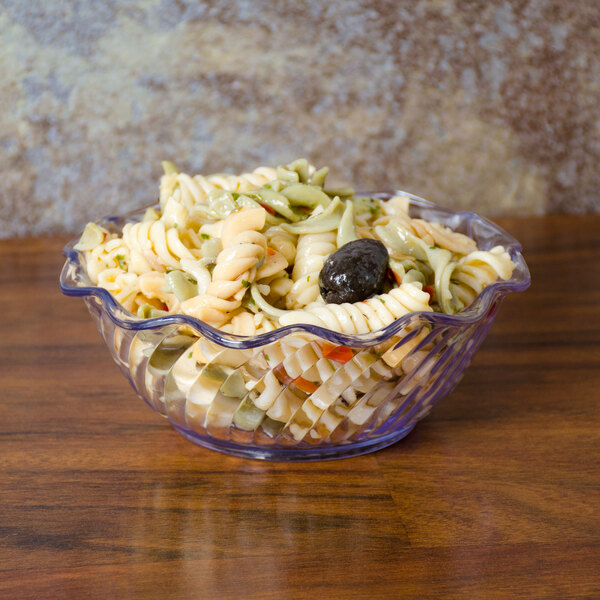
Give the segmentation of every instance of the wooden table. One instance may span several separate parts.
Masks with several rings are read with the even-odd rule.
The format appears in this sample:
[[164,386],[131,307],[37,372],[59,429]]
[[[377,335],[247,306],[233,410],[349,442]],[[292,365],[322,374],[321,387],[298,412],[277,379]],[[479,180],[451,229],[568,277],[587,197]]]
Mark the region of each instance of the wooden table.
[[504,220],[500,223],[523,242],[534,283],[526,293],[507,297],[493,329],[460,385],[406,439],[389,448],[367,456],[322,463],[278,464],[233,458],[197,447],[181,437],[136,397],[111,360],[81,300],[60,296],[57,283],[64,237],[0,241],[0,298],[3,314],[0,341],[2,501],[1,516],[0,597],[9,599],[158,598],[201,598],[288,599],[292,598],[389,599],[600,598],[600,216]]

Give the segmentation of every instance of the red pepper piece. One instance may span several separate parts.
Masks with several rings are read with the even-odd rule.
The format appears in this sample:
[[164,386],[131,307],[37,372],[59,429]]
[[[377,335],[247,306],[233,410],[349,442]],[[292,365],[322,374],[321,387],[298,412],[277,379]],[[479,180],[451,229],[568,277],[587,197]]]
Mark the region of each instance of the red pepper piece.
[[299,389],[308,394],[311,394],[317,390],[320,384],[305,379],[301,376],[298,376],[293,382]]
[[293,380],[287,373],[285,368],[282,363],[273,368],[273,373],[280,382],[285,385],[289,385]]
[[401,285],[402,281],[401,277],[389,267],[388,266],[387,272],[387,276],[389,280],[393,282],[394,281],[399,285]]
[[269,214],[274,215],[276,214],[275,210],[272,208],[262,203],[259,203],[261,207],[263,207]]
[[354,357],[354,353],[352,349],[348,347],[340,345],[338,346],[324,342],[322,345],[323,357],[327,359],[342,363],[346,363]]

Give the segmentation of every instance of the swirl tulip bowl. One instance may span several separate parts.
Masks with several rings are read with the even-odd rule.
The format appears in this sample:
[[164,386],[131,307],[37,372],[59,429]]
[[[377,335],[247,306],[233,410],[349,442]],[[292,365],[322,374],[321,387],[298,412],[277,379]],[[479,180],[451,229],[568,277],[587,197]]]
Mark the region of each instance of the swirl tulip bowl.
[[[124,309],[107,290],[93,285],[87,275],[82,254],[74,249],[77,239],[65,246],[66,261],[60,279],[62,293],[82,297],[115,362],[140,398],[169,421],[178,432],[196,444],[232,455],[260,459],[290,461],[341,458],[381,449],[405,437],[439,400],[457,385],[493,322],[501,302],[507,293],[526,290],[531,280],[518,241],[490,221],[474,213],[451,211],[409,194],[411,216],[439,222],[474,239],[481,250],[501,245],[508,251],[515,266],[511,279],[497,281],[484,288],[471,305],[454,316],[432,312],[409,313],[377,332],[350,336],[308,324],[290,325],[251,338],[229,335],[193,317],[176,314],[142,320]],[[111,231],[119,231],[126,222],[141,218],[143,210],[120,217],[109,217],[97,223]],[[314,382],[302,377],[310,369],[319,375]],[[383,193],[373,194],[385,200],[392,195]]]

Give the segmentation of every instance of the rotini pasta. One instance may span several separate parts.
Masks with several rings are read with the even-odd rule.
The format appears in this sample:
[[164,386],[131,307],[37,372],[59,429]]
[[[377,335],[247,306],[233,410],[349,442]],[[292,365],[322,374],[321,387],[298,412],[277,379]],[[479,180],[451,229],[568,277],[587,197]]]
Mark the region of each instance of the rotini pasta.
[[264,262],[266,250],[266,239],[259,231],[265,224],[265,210],[261,208],[250,208],[232,214],[225,220],[221,238],[223,249],[217,257],[212,276],[212,280],[205,293],[183,302],[181,306],[182,313],[194,316],[216,326],[224,324],[234,310],[240,306],[247,287],[254,281],[259,262]]
[[489,251],[482,251],[476,250],[461,258],[452,273],[451,278],[450,289],[453,296],[459,299],[463,306],[468,306],[484,288],[498,279],[509,279],[512,273],[513,264],[508,253],[499,245]]
[[98,274],[97,281],[98,285],[108,290],[114,296],[116,300],[128,310],[133,312],[135,297],[140,292],[138,277],[132,273],[125,273],[121,268],[106,268]]
[[285,230],[278,226],[272,226],[267,229],[265,236],[269,247],[279,252],[286,260],[289,266],[290,265],[294,264],[297,251],[298,236],[285,231]]
[[191,210],[195,205],[205,202],[211,191],[218,190],[224,190],[232,192],[243,192],[258,188],[277,178],[277,170],[269,167],[260,167],[252,172],[240,175],[218,174],[205,176],[199,175],[192,177],[184,173],[179,173],[171,162],[164,161],[163,166],[165,174],[161,180],[159,197],[161,208],[164,208],[169,198],[174,197],[177,202],[182,204],[186,209]]
[[287,308],[293,308],[302,307],[316,301],[319,296],[319,274],[328,256],[336,250],[336,232],[329,232],[299,235],[295,264],[292,273],[293,284],[287,296]]
[[423,311],[431,313],[432,309],[429,305],[429,294],[421,289],[420,285],[416,283],[403,283],[398,287],[391,290],[387,293],[353,304],[331,304],[313,303],[300,310],[290,311],[279,318],[279,322],[283,325],[288,325],[300,323],[309,323],[347,334],[360,334],[378,330],[390,324],[395,320],[408,313]]
[[140,223],[128,223],[123,228],[123,241],[130,250],[131,271],[140,274],[154,270],[163,271],[169,268],[176,269],[180,268],[180,259],[185,258],[194,258],[190,248],[186,247],[181,240],[177,228],[166,228],[161,220],[154,221],[144,221]]

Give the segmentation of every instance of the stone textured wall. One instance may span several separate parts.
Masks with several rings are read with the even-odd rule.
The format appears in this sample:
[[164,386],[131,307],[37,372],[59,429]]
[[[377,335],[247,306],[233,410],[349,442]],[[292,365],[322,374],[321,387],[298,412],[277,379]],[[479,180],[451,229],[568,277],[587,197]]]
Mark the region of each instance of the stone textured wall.
[[282,1],[269,3],[244,0],[197,2],[189,0],[0,0],[0,175],[0,237],[78,230],[87,220],[154,202],[161,159],[170,159],[189,172],[245,171],[261,164],[275,165],[303,155],[318,165],[329,164],[336,180],[363,189],[400,187],[440,203],[492,215],[600,211],[600,3],[595,0],[508,0],[502,3],[483,0]]

